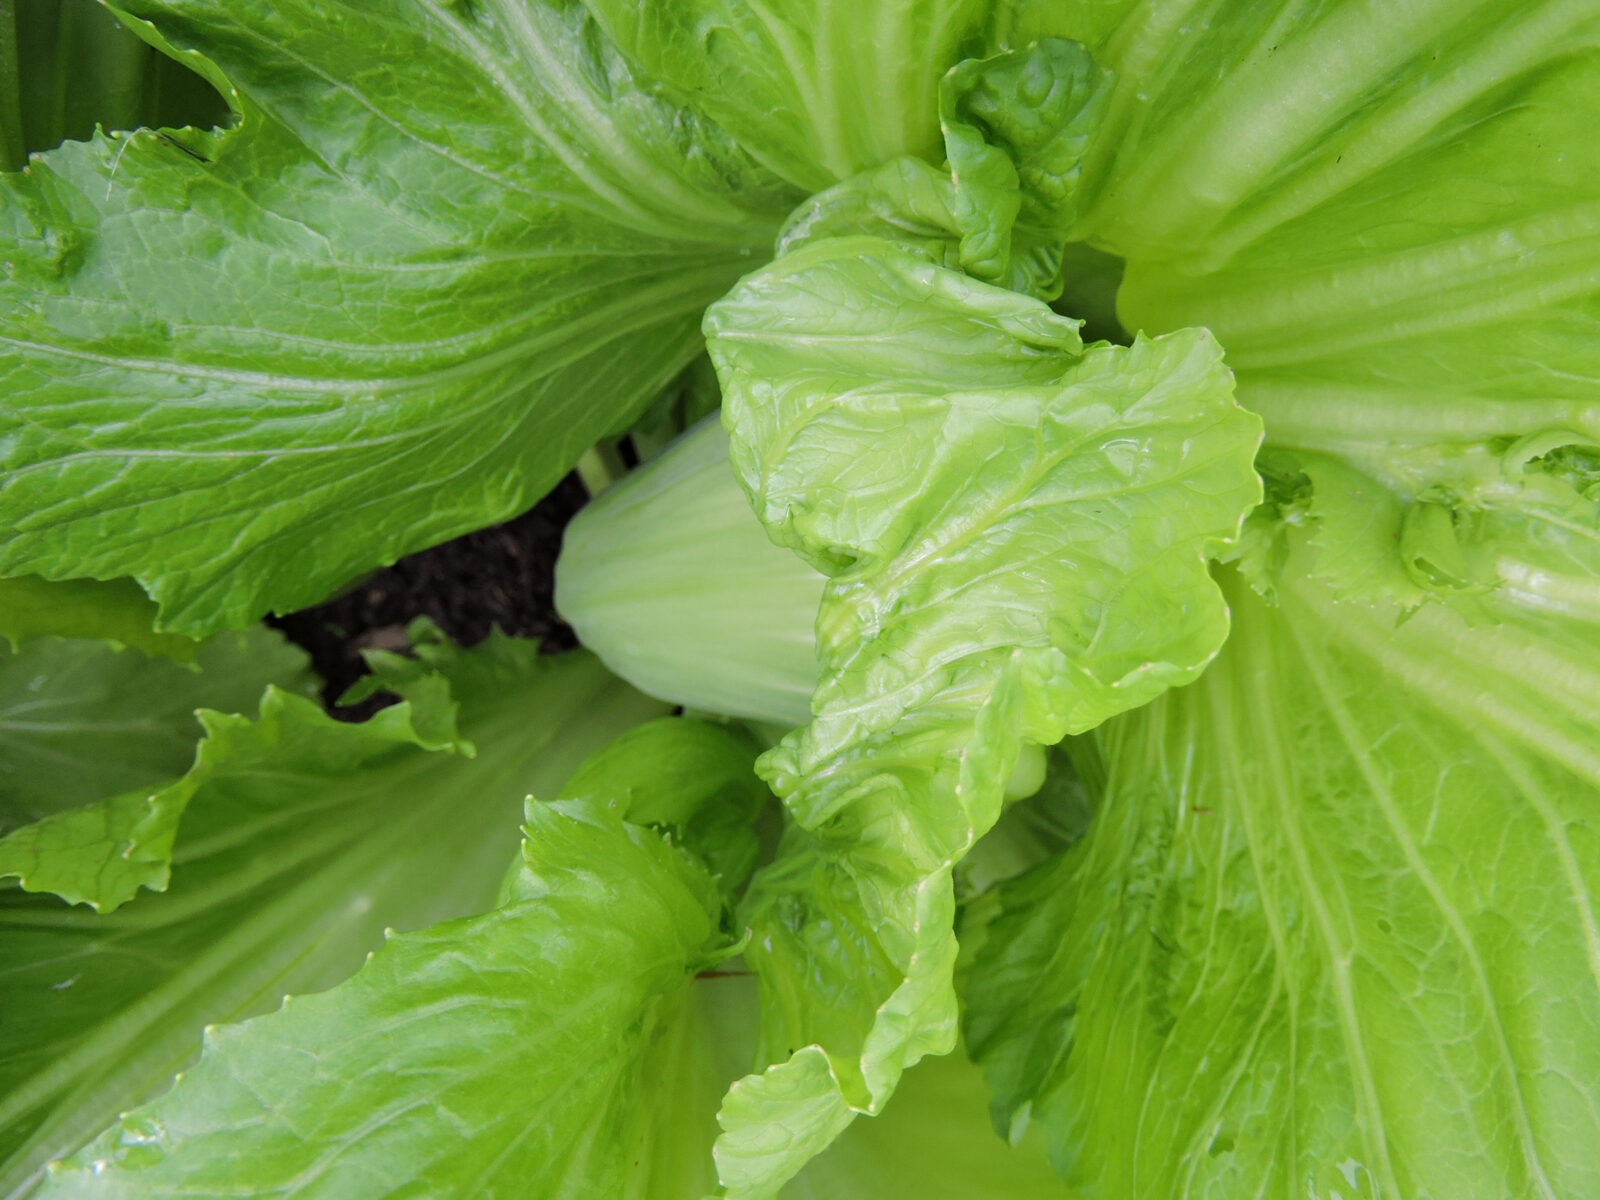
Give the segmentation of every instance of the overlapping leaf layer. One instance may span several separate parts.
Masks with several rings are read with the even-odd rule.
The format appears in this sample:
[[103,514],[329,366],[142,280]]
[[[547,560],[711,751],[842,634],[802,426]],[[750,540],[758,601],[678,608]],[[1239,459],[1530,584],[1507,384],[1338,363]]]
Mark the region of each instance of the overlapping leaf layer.
[[[0,891],[8,1037],[0,1047],[0,1190],[15,1197],[193,1055],[201,1024],[267,1010],[288,990],[340,986],[209,1038],[191,1074],[52,1173],[45,1193],[738,1197],[922,1194],[1478,1198],[1583,1196],[1599,1189],[1600,588],[1600,14],[1592,0],[1335,2],[912,0],[645,3],[561,0],[117,0],[138,35],[202,71],[233,107],[229,128],[94,136],[0,180],[0,635],[17,646],[0,673],[0,870],[37,894]],[[538,667],[525,647],[379,662],[406,704],[352,728],[317,714],[280,649],[198,637],[315,600],[397,555],[525,508],[599,438],[625,431],[704,343],[727,437],[704,431],[594,506],[563,569],[563,607],[610,664],[662,697],[767,722],[758,736],[689,717],[640,725],[556,789],[585,754],[661,710],[583,658]],[[959,866],[1065,736],[1094,816],[1075,844],[963,906],[993,875]],[[1066,1185],[926,1101],[972,1101],[966,1064],[910,1069],[897,1117],[874,1120],[917,1059],[956,1048],[962,1018],[1000,1130],[1047,1152]],[[1123,345],[1083,344],[1076,313],[1091,252],[1120,258]],[[495,900],[518,804],[533,790],[522,857]],[[349,976],[384,922],[411,928]],[[110,700],[160,694],[126,725]]]

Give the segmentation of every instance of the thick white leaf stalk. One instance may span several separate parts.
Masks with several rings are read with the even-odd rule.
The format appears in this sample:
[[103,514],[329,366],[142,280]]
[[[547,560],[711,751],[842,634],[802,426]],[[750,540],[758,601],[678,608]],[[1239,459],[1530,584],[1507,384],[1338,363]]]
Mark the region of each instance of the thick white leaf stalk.
[[810,720],[810,698],[818,677],[814,627],[825,578],[791,551],[771,544],[729,467],[727,436],[714,415],[688,432],[660,458],[603,493],[571,522],[556,570],[556,605],[584,643],[615,672],[646,693],[683,706],[793,727]]

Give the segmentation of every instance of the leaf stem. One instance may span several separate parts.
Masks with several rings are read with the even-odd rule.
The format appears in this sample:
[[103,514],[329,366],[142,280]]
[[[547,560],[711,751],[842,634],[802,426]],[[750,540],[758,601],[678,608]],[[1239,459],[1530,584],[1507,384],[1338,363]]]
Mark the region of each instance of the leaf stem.
[[613,442],[606,440],[595,444],[581,457],[574,468],[592,500],[629,470]]
[[26,163],[26,145],[23,137],[17,43],[18,38],[14,0],[0,0],[0,170],[18,170]]

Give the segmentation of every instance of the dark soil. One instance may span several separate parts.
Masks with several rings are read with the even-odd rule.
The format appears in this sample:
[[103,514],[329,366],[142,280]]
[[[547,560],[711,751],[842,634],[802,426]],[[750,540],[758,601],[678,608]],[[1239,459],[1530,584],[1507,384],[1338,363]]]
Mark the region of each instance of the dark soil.
[[321,605],[268,621],[311,655],[313,665],[325,682],[323,697],[337,717],[361,720],[393,698],[378,698],[340,709],[333,702],[366,671],[360,652],[367,649],[404,650],[406,625],[417,616],[429,617],[454,641],[467,647],[485,639],[495,627],[510,635],[540,639],[543,652],[556,652],[576,646],[574,632],[555,614],[553,570],[565,525],[588,497],[576,475],[570,475],[530,511],[502,525],[478,531],[402,559],[341,596]]

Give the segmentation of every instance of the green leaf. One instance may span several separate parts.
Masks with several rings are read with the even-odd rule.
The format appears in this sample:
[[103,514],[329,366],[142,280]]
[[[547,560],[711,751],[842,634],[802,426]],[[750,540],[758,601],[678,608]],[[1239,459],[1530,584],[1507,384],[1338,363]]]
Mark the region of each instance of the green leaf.
[[409,1190],[439,1196],[688,1196],[683,1179],[658,1177],[653,1147],[710,1123],[711,1108],[670,1110],[642,1102],[642,1092],[671,1090],[659,1072],[678,1063],[674,1045],[689,1002],[684,980],[717,944],[716,889],[710,878],[661,838],[592,803],[529,804],[523,870],[508,903],[488,914],[393,938],[350,982],[322,995],[295,999],[277,1013],[234,1028],[208,1030],[204,1057],[167,1097],[131,1115],[50,1176],[42,1197],[171,1195],[175,1190],[338,1197]]
[[816,628],[822,669],[811,722],[766,755],[761,767],[796,821],[773,864],[757,874],[744,907],[755,936],[746,955],[763,982],[765,1061],[789,1059],[730,1095],[717,1157],[731,1195],[769,1196],[857,1112],[877,1112],[906,1065],[955,1044],[951,868],[994,822],[1024,743],[1050,744],[1197,676],[1227,635],[1227,613],[1205,567],[1261,495],[1252,464],[1260,427],[1235,405],[1217,347],[1203,331],[1083,351],[1074,325],[1036,301],[951,272],[915,247],[861,237],[814,240],[747,279],[707,315],[708,342],[722,381],[734,463],[769,533],[829,575]]
[[761,849],[752,822],[771,796],[754,769],[761,746],[744,730],[689,717],[671,717],[649,722],[627,732],[585,762],[563,788],[563,796],[617,812],[629,822],[662,830],[699,856],[725,891],[732,891],[747,879]]
[[0,747],[5,747],[6,772],[0,795],[0,877],[14,876],[25,890],[45,892],[104,911],[128,902],[141,886],[160,891],[167,881],[172,836],[192,785],[178,779],[192,764],[203,727],[202,707],[241,712],[254,708],[268,683],[310,695],[316,690],[303,655],[268,630],[221,635],[200,647],[197,664],[188,668],[83,642],[43,641],[0,659]]
[[703,355],[696,358],[663,392],[629,431],[628,439],[643,464],[660,455],[679,435],[720,409],[720,389],[709,356]]
[[1058,0],[994,0],[990,5],[990,38],[994,45],[1014,48],[1023,47],[1047,37],[1072,38],[1093,49],[1097,55],[1104,54],[1104,42],[1128,19],[1129,13],[1148,6],[1150,0],[1092,0],[1088,3],[1063,4]]
[[133,577],[160,604],[163,628],[195,634],[302,606],[399,555],[517,513],[541,496],[599,436],[622,431],[700,349],[700,312],[753,263],[794,198],[706,122],[660,99],[635,79],[574,2],[506,0],[444,7],[424,0],[228,5],[217,0],[126,0],[137,31],[226,87],[237,121],[228,131],[104,136],[60,148],[0,182],[0,382],[10,401],[0,420],[0,524],[13,531],[0,549],[0,572],[59,578]]
[[1078,43],[1048,38],[1021,50],[960,62],[941,79],[938,96],[946,159],[943,169],[909,156],[894,159],[811,197],[792,214],[779,237],[779,254],[824,237],[865,235],[913,245],[944,266],[959,269],[983,281],[1049,301],[1063,292],[1063,250],[1077,217],[1081,171],[1100,131],[1109,94],[1109,77]]
[[1306,569],[1339,599],[1395,607],[1408,614],[1430,601],[1444,601],[1458,616],[1478,626],[1520,619],[1527,609],[1588,622],[1600,621],[1600,597],[1593,581],[1600,569],[1600,459],[1591,440],[1570,430],[1554,429],[1514,438],[1427,448],[1391,447],[1384,456],[1371,455],[1381,473],[1377,479],[1340,459],[1306,453],[1273,452],[1272,461],[1298,477],[1301,495],[1289,511],[1304,524],[1316,553]]
[[984,0],[786,0],[781,4],[755,5],[729,0],[586,0],[619,47],[677,95],[719,123],[775,173],[806,191],[816,191],[902,154],[934,159],[940,150],[937,97],[941,77],[977,44],[986,18]]
[[192,661],[197,643],[193,638],[155,631],[157,607],[131,579],[48,581],[32,575],[0,580],[0,635],[16,648],[26,639],[43,636],[92,638],[183,661]]
[[1073,1194],[1052,1170],[1036,1137],[1013,1148],[996,1135],[985,1114],[986,1092],[981,1073],[959,1052],[923,1062],[907,1072],[894,1101],[877,1120],[854,1122],[824,1156],[814,1160],[781,1194],[783,1200],[879,1200],[887,1196],[913,1196],[920,1200],[972,1200],[975,1196],[1009,1200],[1072,1200]]
[[1600,14],[1588,3],[1554,0],[1511,6],[1489,1],[1406,0],[1386,7],[1381,22],[1363,5],[1276,1],[1198,10],[1148,3],[1128,6],[1115,34],[1053,29],[1089,40],[1096,56],[1117,74],[1100,160],[1085,171],[1095,200],[1078,233],[1129,260],[1120,306],[1125,327],[1153,332],[1201,324],[1226,346],[1243,404],[1264,416],[1270,442],[1362,457],[1400,443],[1427,445],[1565,427],[1596,437],[1600,420],[1594,397],[1600,374],[1600,147],[1587,118],[1600,104]]
[[1236,627],[1222,655],[1198,683],[1098,730],[1111,775],[1085,841],[1003,891],[1007,913],[990,926],[967,990],[969,1044],[989,1073],[1001,1122],[1040,1126],[1066,1176],[1110,1195],[1345,1197],[1580,1196],[1600,1186],[1600,1119],[1588,1081],[1600,1073],[1600,851],[1591,828],[1600,789],[1600,612],[1593,583],[1600,570],[1600,513],[1549,506],[1548,475],[1532,470],[1511,503],[1511,481],[1455,515],[1465,560],[1493,546],[1501,586],[1467,598],[1451,587],[1399,597],[1373,573],[1329,572],[1326,548],[1346,538],[1404,579],[1396,513],[1387,531],[1367,513],[1364,533],[1350,525],[1351,472],[1326,473],[1306,462],[1319,493],[1331,477],[1338,489],[1279,530],[1287,554],[1270,605],[1234,578],[1228,582]]
[[162,1088],[198,1049],[202,1027],[270,1010],[285,993],[322,990],[349,976],[388,927],[409,930],[488,909],[515,850],[517,814],[529,791],[552,793],[586,754],[663,708],[616,681],[586,654],[540,659],[531,644],[499,640],[446,662],[443,673],[417,682],[410,699],[361,724],[334,722],[309,701],[269,690],[257,721],[207,712],[205,741],[173,848],[171,887],[105,916],[47,898],[0,889],[0,1012],[0,1195],[26,1189],[49,1161],[74,1151],[124,1111]]
[[968,271],[976,277],[1050,300],[1062,290],[1062,249],[1078,215],[1078,190],[1083,162],[1090,156],[1110,94],[1110,78],[1078,43],[1047,38],[1023,50],[958,64],[940,84],[940,116],[955,196],[954,213],[962,232],[961,257]]
[[131,901],[140,888],[163,891],[170,875],[172,840],[183,810],[168,788],[156,794],[140,790],[48,816],[0,838],[0,878],[13,877],[25,891],[51,893],[72,904],[86,904],[103,913]]
[[1075,733],[1196,675],[1226,635],[1226,613],[1206,574],[1205,556],[1231,538],[1261,490],[1251,467],[1259,425],[1232,403],[1230,378],[1214,342],[1200,331],[1081,352],[1074,324],[1034,301],[937,267],[913,250],[870,239],[833,239],[799,250],[746,280],[707,316],[708,337],[725,386],[733,460],[769,533],[831,575],[817,629],[824,678],[812,705],[820,717],[813,740],[840,720],[859,729],[882,728],[959,679],[963,660],[1006,661],[1019,645],[1038,651],[1032,673],[1059,693],[1050,722]]
[[201,76],[140,40],[97,0],[25,0],[0,6],[0,43],[4,40],[14,15],[17,60],[4,85],[17,89],[18,117],[15,152],[5,154],[0,166],[9,171],[24,166],[25,152],[48,151],[66,140],[88,140],[97,128],[127,130],[141,127],[210,126],[227,121],[227,104]]
[[0,834],[53,813],[85,805],[117,793],[162,787],[190,769],[202,730],[194,710],[252,711],[269,682],[289,692],[312,695],[316,688],[303,653],[268,629],[221,635],[198,646],[192,666],[90,642],[38,639],[11,653],[0,652],[0,760],[7,766],[0,778]]

